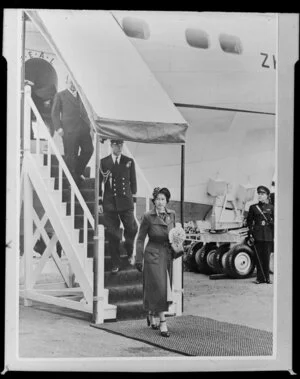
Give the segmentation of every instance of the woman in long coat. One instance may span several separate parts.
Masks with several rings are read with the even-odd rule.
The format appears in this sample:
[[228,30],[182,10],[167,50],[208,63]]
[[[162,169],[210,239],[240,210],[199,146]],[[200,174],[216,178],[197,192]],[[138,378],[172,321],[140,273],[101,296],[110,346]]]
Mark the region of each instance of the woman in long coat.
[[[140,227],[136,243],[136,268],[143,272],[143,301],[144,309],[149,312],[147,319],[148,326],[150,326],[154,329],[158,329],[155,320],[155,314],[158,313],[160,321],[160,327],[161,335],[165,337],[169,337],[169,333],[166,324],[165,313],[172,302],[171,296],[172,264],[172,252],[168,238],[169,232],[175,225],[175,212],[165,207],[169,201],[171,192],[166,188],[162,188],[156,187],[153,192],[153,198],[154,208],[144,214]],[[150,239],[144,249],[144,243],[147,235]]]

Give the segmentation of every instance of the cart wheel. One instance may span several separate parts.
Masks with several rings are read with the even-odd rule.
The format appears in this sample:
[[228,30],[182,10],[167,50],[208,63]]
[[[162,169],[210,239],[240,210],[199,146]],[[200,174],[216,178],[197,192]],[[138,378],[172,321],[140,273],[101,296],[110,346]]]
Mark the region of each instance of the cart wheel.
[[213,273],[213,269],[212,262],[213,256],[216,250],[216,244],[214,243],[206,243],[197,253],[197,261],[198,271],[201,273],[207,274],[208,275]]
[[274,254],[273,251],[270,255],[269,270],[269,272],[273,274],[274,272]]
[[213,246],[215,247],[210,250],[209,250],[206,256],[207,265],[208,265],[212,272],[213,274],[218,273],[218,269],[216,267],[214,261],[215,263],[215,257],[217,250],[217,246]]
[[226,274],[233,278],[237,278],[237,279],[250,277],[249,276],[253,273],[255,266],[254,254],[251,248],[243,244],[239,244],[234,246],[226,255],[225,262],[225,268]]
[[227,251],[222,255],[221,260],[222,268],[222,272],[227,275],[230,276],[230,273],[227,271],[226,262],[227,257],[230,251],[229,249],[228,251]]
[[197,241],[193,242],[192,242],[188,248],[186,253],[184,257],[184,262],[186,267],[188,271],[197,272],[199,272],[197,263],[196,262],[196,255],[198,251],[202,248],[203,244],[203,242]]
[[217,249],[213,257],[213,263],[214,269],[216,273],[223,273],[224,271],[224,266],[223,257],[226,252],[229,251],[230,247],[230,244],[228,243],[222,243]]

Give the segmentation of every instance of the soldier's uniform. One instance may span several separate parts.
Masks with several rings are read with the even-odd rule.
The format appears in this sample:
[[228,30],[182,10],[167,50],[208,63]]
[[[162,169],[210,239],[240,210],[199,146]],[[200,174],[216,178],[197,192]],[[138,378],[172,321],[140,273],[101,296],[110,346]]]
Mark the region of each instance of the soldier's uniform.
[[[134,201],[137,190],[137,186],[135,166],[134,160],[122,154],[118,163],[114,163],[111,155],[101,159],[99,181],[99,204],[103,205],[104,222],[106,227],[106,237],[109,242],[110,251],[113,267],[120,267],[120,243],[122,235],[120,229],[120,219],[124,227],[125,248],[129,258],[132,257],[134,241],[138,228],[134,214]],[[102,183],[104,183],[104,192],[102,189]]]
[[[274,235],[274,208],[273,204],[260,202],[250,206],[247,218],[247,224],[249,229],[249,233],[254,237],[256,250],[262,266],[262,271],[259,263],[256,257],[257,277],[257,282],[270,282],[269,273],[269,269],[270,255],[272,247]],[[264,191],[269,196],[270,192],[267,187],[259,186],[256,192]]]

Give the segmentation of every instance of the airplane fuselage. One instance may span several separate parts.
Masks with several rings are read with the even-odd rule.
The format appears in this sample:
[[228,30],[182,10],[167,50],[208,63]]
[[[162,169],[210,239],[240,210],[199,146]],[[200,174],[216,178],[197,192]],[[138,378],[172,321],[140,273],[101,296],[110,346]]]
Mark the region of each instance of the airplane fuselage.
[[[220,178],[228,181],[230,190],[234,192],[239,184],[251,183],[255,186],[262,184],[270,186],[275,168],[275,101],[276,69],[276,15],[169,12],[136,12],[114,11],[110,14],[120,26],[156,79],[189,125],[186,142],[185,173],[185,200],[205,204],[213,202],[207,194],[207,185],[209,178]],[[145,144],[128,142],[127,145],[152,187],[165,185],[171,189],[173,199],[180,199],[180,151],[178,146]],[[58,77],[57,90],[63,89],[66,70],[37,30],[28,24],[28,30],[26,42],[26,61],[35,58],[46,59],[55,68]],[[140,180],[139,191],[141,195],[147,191],[146,186]]]

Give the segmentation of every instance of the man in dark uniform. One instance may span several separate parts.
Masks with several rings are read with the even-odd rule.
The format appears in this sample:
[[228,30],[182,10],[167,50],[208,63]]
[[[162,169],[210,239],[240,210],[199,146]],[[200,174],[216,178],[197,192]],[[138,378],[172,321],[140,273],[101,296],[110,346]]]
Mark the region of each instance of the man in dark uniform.
[[247,218],[247,222],[250,237],[254,239],[254,247],[256,248],[257,254],[256,258],[257,276],[256,283],[271,283],[269,275],[270,254],[274,235],[274,209],[273,205],[269,203],[270,190],[264,186],[260,186],[257,188],[258,198],[258,204],[254,204],[250,206]]
[[[121,238],[120,221],[122,221],[124,228],[125,247],[130,264],[132,258],[134,241],[138,228],[134,213],[134,203],[136,199],[137,186],[135,166],[134,160],[122,154],[123,140],[111,140],[111,144],[112,154],[102,159],[100,163],[99,188],[99,211],[103,211],[104,221],[106,228],[106,236],[109,243],[110,251],[112,262],[112,273],[115,274],[120,270],[120,244]],[[102,198],[103,191],[102,188],[102,183],[104,183],[104,194]]]
[[[54,128],[63,139],[64,153],[66,163],[76,183],[79,185],[85,178],[83,174],[86,166],[90,159],[93,153],[93,145],[91,135],[90,123],[88,117],[81,100],[73,83],[70,77],[67,76],[66,85],[67,83],[67,89],[57,93],[54,99],[52,109],[51,115]],[[79,151],[80,147],[80,155],[78,155]]]

